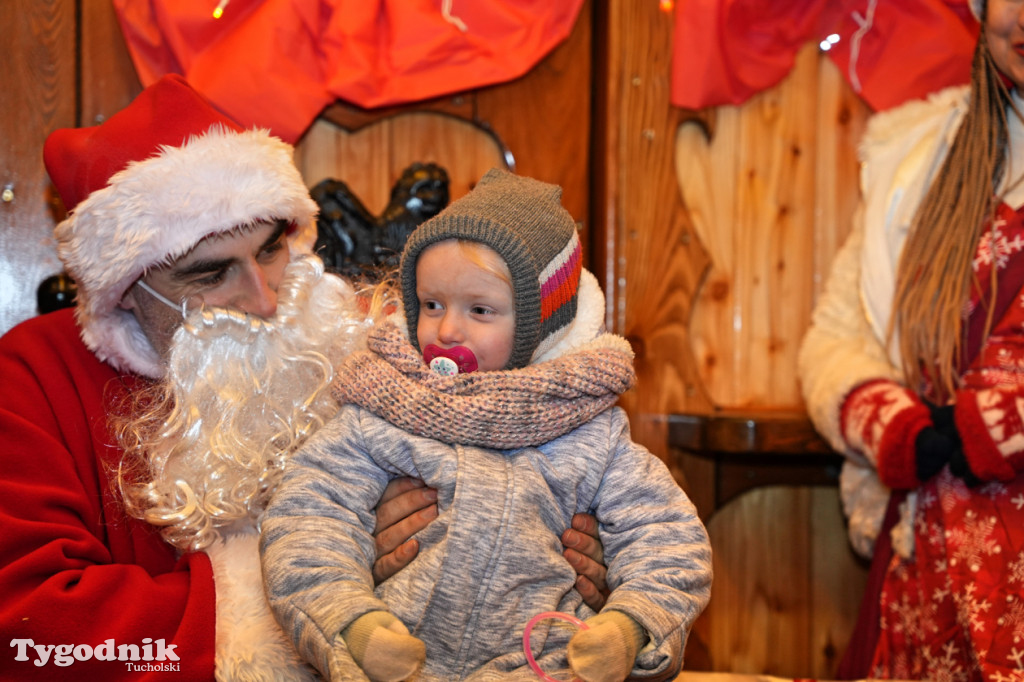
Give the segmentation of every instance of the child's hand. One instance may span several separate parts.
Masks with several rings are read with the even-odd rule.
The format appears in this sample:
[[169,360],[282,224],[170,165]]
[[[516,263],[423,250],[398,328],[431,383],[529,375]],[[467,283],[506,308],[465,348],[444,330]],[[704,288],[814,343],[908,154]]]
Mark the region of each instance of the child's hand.
[[595,611],[600,611],[603,607],[609,592],[606,581],[607,570],[603,558],[603,547],[598,537],[598,522],[592,515],[580,513],[572,518],[571,527],[562,534],[562,543],[566,548],[563,554],[577,573],[576,588],[587,605]]
[[341,634],[352,658],[373,682],[399,682],[410,678],[425,661],[425,646],[423,642],[410,634],[405,625],[388,611],[371,611],[354,620]]
[[389,482],[376,509],[377,520],[374,532],[377,559],[373,568],[374,582],[378,584],[391,577],[411,562],[418,552],[418,543],[412,536],[424,528],[437,516],[436,491],[426,487],[421,480],[410,478],[398,478]]
[[581,629],[573,635],[568,644],[568,661],[574,673],[585,682],[619,682],[626,679],[633,668],[638,651],[645,644],[647,637],[642,627],[630,617],[620,611],[605,611],[587,620],[588,629]]

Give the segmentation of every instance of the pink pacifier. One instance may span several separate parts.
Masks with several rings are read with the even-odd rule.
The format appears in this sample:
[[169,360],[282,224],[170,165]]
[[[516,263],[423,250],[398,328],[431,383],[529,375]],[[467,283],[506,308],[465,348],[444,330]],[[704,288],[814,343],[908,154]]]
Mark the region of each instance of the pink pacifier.
[[[581,620],[569,614],[558,612],[543,612],[530,619],[525,628],[523,636],[523,647],[529,667],[535,672],[539,678],[545,682],[565,682],[556,678],[550,676],[542,670],[532,654],[530,643],[530,635],[534,627],[539,621],[549,619],[558,619],[566,621],[575,625],[582,630],[588,629],[588,626]],[[573,678],[573,682],[579,682],[578,678]]]
[[444,376],[451,376],[461,373],[468,373],[477,370],[478,364],[473,352],[464,346],[458,346],[450,348],[442,348],[433,344],[428,344],[424,349],[423,354],[424,360],[435,373]]

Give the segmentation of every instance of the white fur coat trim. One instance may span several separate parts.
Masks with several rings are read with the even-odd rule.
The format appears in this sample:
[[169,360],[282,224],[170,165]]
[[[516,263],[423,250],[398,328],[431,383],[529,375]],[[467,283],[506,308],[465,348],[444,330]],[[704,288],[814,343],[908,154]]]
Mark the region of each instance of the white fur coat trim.
[[889,360],[882,343],[867,321],[859,292],[859,280],[863,233],[860,222],[855,220],[854,230],[836,257],[828,280],[813,314],[812,323],[803,340],[798,357],[798,372],[808,413],[817,429],[833,448],[847,457],[840,476],[840,491],[852,546],[861,556],[871,556],[881,525],[889,498],[889,490],[879,482],[874,462],[867,460],[864,454],[850,448],[843,436],[840,423],[842,405],[851,390],[865,381],[882,377],[900,381],[899,373]]
[[[926,100],[915,101],[873,117],[861,145],[863,201],[854,220],[854,229],[835,259],[830,276],[813,315],[812,324],[803,341],[797,364],[808,412],[816,427],[836,450],[848,456],[841,475],[840,488],[852,546],[862,555],[871,555],[889,499],[889,491],[878,479],[875,462],[849,447],[840,431],[842,405],[851,390],[868,380],[885,377],[902,384],[899,358],[885,346],[886,327],[890,316],[899,255],[916,208],[949,147],[966,109],[967,87],[955,87],[936,93]],[[913,550],[908,511],[914,508],[910,499],[893,533],[895,551],[908,558]]]
[[[877,335],[884,336],[891,313],[898,260],[918,206],[945,158],[967,110],[969,86],[957,86],[935,93],[926,100],[915,101],[872,118],[861,146],[865,241],[862,257],[863,276],[861,282],[867,314]],[[1017,182],[1024,174],[1024,126],[1018,116],[1008,111],[1007,120],[1013,155],[1008,159],[1000,189],[1004,201],[1015,209],[1024,203],[1024,183]],[[1015,90],[1012,96],[1017,108],[1024,112],[1024,101]],[[893,342],[893,354],[899,344]],[[1010,191],[1002,192],[1010,184]]]
[[302,661],[272,615],[264,593],[258,546],[259,535],[252,529],[219,540],[207,549],[213,568],[217,601],[216,610],[216,637],[215,674],[218,682],[301,682],[319,679],[314,670]]
[[[935,93],[926,100],[914,101],[897,108],[877,115],[871,119],[860,149],[862,164],[861,180],[864,206],[864,247],[861,257],[861,287],[868,319],[879,337],[884,339],[892,309],[898,260],[918,206],[945,157],[967,109],[968,87],[958,86]],[[898,344],[894,338],[891,357],[895,364],[901,363],[897,354]]]
[[235,132],[215,127],[198,137],[193,137],[180,147],[163,147],[157,156],[134,162],[111,177],[109,185],[88,195],[55,230],[59,257],[78,285],[77,317],[85,344],[98,356],[120,370],[128,370],[150,377],[162,376],[160,361],[131,312],[117,308],[127,289],[148,270],[170,262],[183,255],[205,237],[268,219],[287,219],[299,227],[291,244],[309,250],[317,207],[294,164],[292,147],[262,130]]

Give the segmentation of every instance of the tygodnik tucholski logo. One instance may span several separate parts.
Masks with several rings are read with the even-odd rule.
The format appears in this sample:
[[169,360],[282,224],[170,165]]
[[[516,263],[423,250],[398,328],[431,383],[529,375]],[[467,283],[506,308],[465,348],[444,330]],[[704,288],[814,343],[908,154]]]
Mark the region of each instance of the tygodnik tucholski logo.
[[11,639],[10,646],[16,649],[14,661],[30,662],[38,668],[51,664],[61,667],[72,666],[75,662],[92,660],[116,662],[125,665],[129,672],[180,671],[179,655],[174,651],[177,645],[167,645],[162,638],[155,641],[150,638],[143,638],[140,644],[116,644],[114,639],[108,639],[97,645],[93,646],[86,644],[37,644],[31,639]]

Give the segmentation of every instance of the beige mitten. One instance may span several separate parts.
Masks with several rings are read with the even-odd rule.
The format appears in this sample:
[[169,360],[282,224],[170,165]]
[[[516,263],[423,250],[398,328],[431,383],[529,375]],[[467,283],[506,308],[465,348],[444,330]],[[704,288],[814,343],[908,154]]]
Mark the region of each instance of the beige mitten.
[[623,682],[633,668],[637,653],[645,643],[646,637],[643,628],[630,617],[620,611],[605,611],[585,621],[589,629],[578,631],[570,640],[568,646],[568,661],[574,673],[584,682]]
[[386,611],[371,611],[353,621],[341,634],[352,657],[370,679],[376,682],[397,682],[408,679],[425,660],[425,646],[423,642],[410,634],[405,625],[392,614]]

